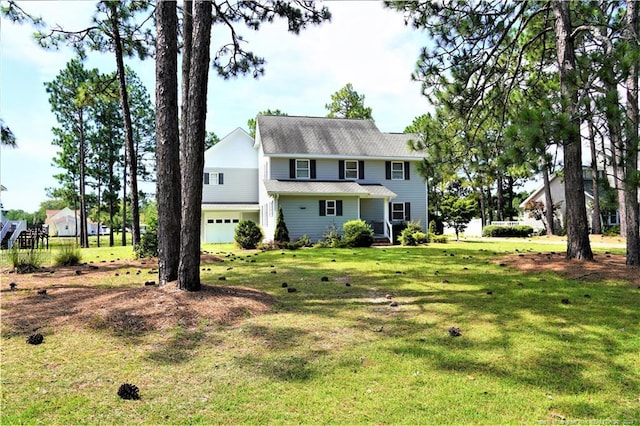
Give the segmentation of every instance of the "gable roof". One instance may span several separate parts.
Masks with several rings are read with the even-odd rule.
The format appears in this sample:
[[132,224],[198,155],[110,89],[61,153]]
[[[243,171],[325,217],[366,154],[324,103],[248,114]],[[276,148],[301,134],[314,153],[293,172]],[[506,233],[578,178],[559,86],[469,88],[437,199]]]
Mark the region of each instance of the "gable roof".
[[219,142],[204,152],[205,168],[227,168],[231,167],[240,168],[258,168],[257,150],[254,147],[254,139],[245,131],[239,127],[234,130],[222,138]]
[[258,115],[257,120],[257,133],[260,137],[264,154],[270,156],[312,155],[316,157],[331,157],[335,156],[359,158],[367,157],[410,160],[423,158],[423,153],[410,150],[406,144],[409,140],[418,136],[414,134],[397,134],[382,133],[371,120],[337,118]]

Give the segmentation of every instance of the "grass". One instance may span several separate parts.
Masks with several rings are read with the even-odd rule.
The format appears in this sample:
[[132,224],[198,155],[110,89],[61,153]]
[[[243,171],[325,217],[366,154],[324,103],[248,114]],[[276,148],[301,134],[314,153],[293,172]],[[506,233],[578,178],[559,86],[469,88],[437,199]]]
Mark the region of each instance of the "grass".
[[[208,246],[204,249],[225,256],[225,262],[208,265],[201,278],[204,283],[218,286],[221,274],[226,277],[225,285],[242,285],[274,295],[278,301],[269,314],[246,318],[239,323],[225,326],[203,322],[195,329],[181,328],[132,336],[120,335],[96,328],[65,328],[48,334],[44,345],[26,347],[25,337],[2,333],[2,424],[44,423],[49,424],[282,424],[336,424],[448,424],[561,423],[640,423],[640,290],[628,283],[566,280],[552,273],[525,274],[493,263],[494,256],[519,250],[563,251],[563,244],[540,244],[519,240],[495,242],[462,242],[413,248],[323,249],[266,252],[249,258],[242,252],[231,253],[231,246]],[[141,401],[122,401],[115,393],[123,381],[139,386]],[[83,250],[83,259],[124,255],[109,248]],[[452,338],[446,330],[454,325],[462,329],[462,337]],[[282,287],[283,281],[299,291],[289,294]],[[390,308],[386,294],[400,305]],[[561,298],[570,298],[572,304],[561,304]]]

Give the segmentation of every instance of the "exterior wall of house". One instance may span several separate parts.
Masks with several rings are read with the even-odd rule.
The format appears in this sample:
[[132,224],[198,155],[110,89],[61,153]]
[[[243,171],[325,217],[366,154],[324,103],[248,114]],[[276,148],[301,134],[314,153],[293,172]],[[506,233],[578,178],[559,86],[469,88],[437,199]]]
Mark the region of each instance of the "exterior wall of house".
[[[565,197],[564,192],[564,181],[559,176],[550,181],[550,185],[552,201],[554,204],[560,202],[561,204],[560,208],[557,213],[560,227],[562,226],[564,217],[566,216],[566,207],[564,201]],[[523,215],[523,221],[525,225],[531,226],[536,230],[543,230],[545,227],[541,220],[537,220],[531,216],[531,214],[525,211]],[[545,203],[544,189],[541,189],[536,191],[536,192],[531,200],[537,202]]]
[[[325,197],[307,196],[280,196],[278,200],[278,206],[282,207],[285,222],[289,231],[290,240],[294,241],[298,239],[303,235],[307,235],[312,241],[316,241],[322,238],[327,232],[330,226],[334,225],[337,231],[342,233],[342,225],[346,222],[351,220],[358,219],[359,201],[358,197],[337,197],[329,196]],[[319,205],[319,200],[342,200],[342,216],[320,216]],[[273,239],[273,232],[269,235],[264,235],[268,239]]]
[[204,173],[209,173],[212,177],[214,173],[222,173],[223,177],[223,183],[216,182],[210,177],[209,184],[203,184],[203,194],[202,201],[204,204],[213,203],[236,203],[243,204],[258,203],[258,168],[231,168],[227,167],[223,168],[205,167]]
[[[201,241],[209,243],[232,242],[236,226],[239,221],[247,219],[259,222],[258,208],[259,196],[258,153],[254,146],[254,141],[248,133],[241,129],[237,128],[212,147],[205,152],[205,163],[204,172],[207,176],[208,183],[203,179],[203,192],[201,222]],[[255,210],[250,206],[255,204]],[[222,179],[218,178],[221,173]]]
[[[410,220],[419,221],[423,227],[427,227],[427,194],[425,182],[417,169],[417,161],[410,162],[409,180],[386,180],[386,160],[364,160],[364,178],[353,180],[359,183],[380,183],[398,195],[392,202],[399,203],[410,203]],[[339,159],[316,159],[316,180],[339,180]],[[270,158],[271,179],[290,180],[289,158]],[[380,220],[381,216],[374,218],[370,212],[365,212],[363,207],[361,214],[364,220]],[[296,158],[300,159],[314,159],[312,158]]]

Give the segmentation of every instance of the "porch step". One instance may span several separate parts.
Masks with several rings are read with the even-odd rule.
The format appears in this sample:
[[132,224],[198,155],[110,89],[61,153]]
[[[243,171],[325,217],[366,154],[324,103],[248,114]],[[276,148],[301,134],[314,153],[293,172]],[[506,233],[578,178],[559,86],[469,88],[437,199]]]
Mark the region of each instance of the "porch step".
[[372,246],[388,246],[392,245],[387,237],[383,235],[375,235],[373,239],[373,242]]

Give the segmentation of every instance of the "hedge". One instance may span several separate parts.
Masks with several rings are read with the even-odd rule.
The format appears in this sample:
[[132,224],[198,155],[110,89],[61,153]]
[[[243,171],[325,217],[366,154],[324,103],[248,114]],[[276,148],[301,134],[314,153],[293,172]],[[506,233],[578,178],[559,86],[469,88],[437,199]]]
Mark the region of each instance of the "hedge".
[[482,233],[483,237],[526,237],[530,236],[533,232],[533,228],[527,225],[507,226],[488,225],[484,227]]

